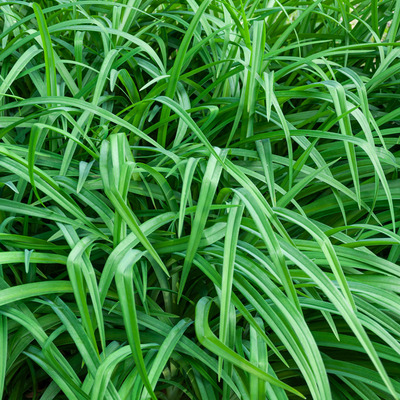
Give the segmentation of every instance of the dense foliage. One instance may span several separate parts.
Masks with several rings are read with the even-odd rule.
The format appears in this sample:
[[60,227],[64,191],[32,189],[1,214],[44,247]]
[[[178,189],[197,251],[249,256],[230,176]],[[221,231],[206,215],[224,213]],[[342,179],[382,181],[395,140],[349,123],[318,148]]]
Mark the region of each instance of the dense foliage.
[[34,2],[1,0],[0,13],[0,397],[11,400],[27,399],[114,400],[120,399],[279,400],[304,397],[317,400],[365,399],[370,400],[400,398],[400,180],[398,176],[400,150],[400,0],[248,0],[82,0],[43,0]]

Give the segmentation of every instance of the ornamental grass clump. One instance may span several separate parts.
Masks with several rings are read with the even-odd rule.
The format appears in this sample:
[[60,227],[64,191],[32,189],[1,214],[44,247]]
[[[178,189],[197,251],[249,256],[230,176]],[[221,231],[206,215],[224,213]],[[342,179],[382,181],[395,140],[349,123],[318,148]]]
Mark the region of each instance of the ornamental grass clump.
[[361,400],[400,399],[400,181],[398,173],[400,161],[400,1],[262,0],[217,0],[159,1],[155,0],[1,1],[0,8],[0,395],[3,399],[70,400],[236,400],[283,400],[301,398],[320,400]]

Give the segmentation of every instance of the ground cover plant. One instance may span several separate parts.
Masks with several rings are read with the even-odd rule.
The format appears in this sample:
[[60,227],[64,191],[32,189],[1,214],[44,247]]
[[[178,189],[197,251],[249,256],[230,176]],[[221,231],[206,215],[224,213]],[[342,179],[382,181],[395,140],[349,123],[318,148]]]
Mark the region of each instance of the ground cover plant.
[[301,398],[328,400],[356,399],[371,400],[400,398],[400,256],[399,215],[400,49],[399,45],[400,1],[262,0],[159,0],[1,1],[0,8],[0,395],[3,399],[80,400],[122,399],[279,400]]

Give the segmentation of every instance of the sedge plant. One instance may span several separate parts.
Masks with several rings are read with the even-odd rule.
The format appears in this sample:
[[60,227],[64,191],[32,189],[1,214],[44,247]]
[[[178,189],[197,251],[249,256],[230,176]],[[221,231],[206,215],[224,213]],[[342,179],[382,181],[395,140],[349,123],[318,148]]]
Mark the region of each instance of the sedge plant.
[[3,399],[70,400],[236,400],[282,400],[304,398],[319,400],[375,400],[400,398],[400,181],[398,174],[400,159],[400,0],[239,0],[73,0],[1,1],[0,8],[0,395]]

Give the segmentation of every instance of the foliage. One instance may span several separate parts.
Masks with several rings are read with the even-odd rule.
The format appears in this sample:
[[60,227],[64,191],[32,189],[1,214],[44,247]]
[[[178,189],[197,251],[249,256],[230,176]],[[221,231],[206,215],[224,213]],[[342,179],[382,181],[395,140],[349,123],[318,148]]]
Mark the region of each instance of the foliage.
[[399,43],[400,1],[252,0],[159,1],[155,0],[11,1],[0,1],[0,138],[0,391],[6,399],[122,399],[281,400],[293,398],[370,400],[400,398],[400,255],[399,216],[400,50]]

